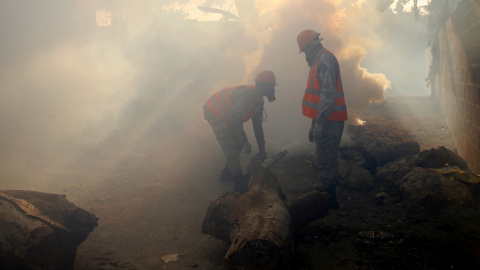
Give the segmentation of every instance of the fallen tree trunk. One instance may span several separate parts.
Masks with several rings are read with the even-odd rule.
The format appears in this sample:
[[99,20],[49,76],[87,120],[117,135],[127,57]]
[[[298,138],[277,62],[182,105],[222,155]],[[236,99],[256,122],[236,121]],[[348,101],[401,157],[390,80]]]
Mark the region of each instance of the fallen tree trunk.
[[259,160],[258,158],[252,158],[246,168],[245,174],[248,176],[252,176],[251,175],[259,166],[270,169],[279,161],[285,157],[288,152],[285,150],[263,160]]
[[[291,257],[293,244],[292,235],[295,229],[302,227],[314,220],[325,216],[328,212],[328,203],[330,198],[328,194],[317,191],[310,192],[301,197],[288,202],[275,176],[270,170],[260,166],[252,175],[250,179],[247,192],[243,194],[233,193],[225,193],[211,203],[207,210],[202,226],[202,233],[212,235],[229,243],[230,247],[225,256],[228,263],[250,267],[262,267],[262,269],[278,269],[287,265]],[[314,208],[313,213],[304,213]]]
[[329,205],[331,196],[324,192],[321,192],[317,190],[313,190],[299,197],[288,200],[287,204],[289,211],[291,219],[293,232],[295,233],[313,221],[317,220],[324,217],[328,214]]
[[67,200],[65,195],[19,190],[0,191],[0,229],[1,233],[0,242],[0,261],[1,269],[48,269],[52,270],[61,269],[73,269],[77,246],[84,241],[97,225],[98,217],[76,206]]

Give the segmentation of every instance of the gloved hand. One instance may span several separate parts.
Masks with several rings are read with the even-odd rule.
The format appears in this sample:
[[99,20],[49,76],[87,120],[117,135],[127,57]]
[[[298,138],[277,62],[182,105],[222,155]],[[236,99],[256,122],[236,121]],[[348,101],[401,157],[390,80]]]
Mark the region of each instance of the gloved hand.
[[244,153],[249,154],[251,151],[251,146],[247,140],[243,145]]
[[260,151],[262,152],[258,152],[254,157],[254,158],[262,161],[266,159],[267,157],[266,152],[264,151]]
[[315,142],[314,141],[313,133],[314,131],[314,126],[311,126],[310,130],[309,131],[308,138],[311,143]]
[[322,122],[317,122],[313,127],[313,137],[315,141],[316,138],[320,138],[321,135],[323,131],[324,123]]

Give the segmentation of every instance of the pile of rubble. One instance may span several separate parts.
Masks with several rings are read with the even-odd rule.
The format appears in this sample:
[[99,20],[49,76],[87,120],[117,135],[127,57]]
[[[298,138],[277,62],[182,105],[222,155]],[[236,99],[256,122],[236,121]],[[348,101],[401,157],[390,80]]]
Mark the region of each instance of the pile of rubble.
[[361,191],[370,191],[375,189],[380,192],[377,196],[379,200],[383,198],[400,196],[406,205],[425,205],[452,203],[459,205],[468,205],[473,203],[473,194],[477,189],[480,178],[470,171],[466,162],[454,152],[442,146],[419,152],[420,146],[415,142],[405,142],[389,147],[385,147],[380,151],[369,152],[352,148],[343,149],[339,162],[339,181],[342,186]]

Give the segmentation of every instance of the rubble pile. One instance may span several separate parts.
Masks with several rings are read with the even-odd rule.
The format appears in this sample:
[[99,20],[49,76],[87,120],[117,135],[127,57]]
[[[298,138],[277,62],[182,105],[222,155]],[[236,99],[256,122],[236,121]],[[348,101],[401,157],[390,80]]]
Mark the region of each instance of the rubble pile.
[[[339,186],[337,193],[340,209],[330,210],[327,216],[308,225],[293,238],[297,241],[295,269],[476,269],[480,267],[480,218],[478,214],[480,207],[480,178],[468,170],[468,163],[455,153],[455,147],[438,111],[426,112],[426,107],[434,107],[434,102],[428,98],[416,100],[412,98],[409,102],[418,103],[423,106],[411,106],[419,111],[405,110],[406,106],[400,99],[374,105],[365,113],[365,124],[361,126],[348,126],[346,133],[353,142],[341,146],[339,157]],[[288,197],[294,196],[312,188],[315,177],[312,154],[304,156],[291,156],[279,162],[273,170]],[[421,118],[430,120],[425,123],[418,123]]]

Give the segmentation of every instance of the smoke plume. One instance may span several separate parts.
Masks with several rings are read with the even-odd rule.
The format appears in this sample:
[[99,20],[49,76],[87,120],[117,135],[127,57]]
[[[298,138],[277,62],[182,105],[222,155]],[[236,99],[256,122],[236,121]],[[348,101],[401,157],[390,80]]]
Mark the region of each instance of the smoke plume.
[[[46,2],[4,1],[0,3],[0,33],[3,38],[0,54],[0,146],[1,175],[3,179],[34,178],[38,172],[51,168],[58,168],[84,160],[135,155],[151,155],[172,162],[199,155],[213,164],[223,163],[222,154],[209,125],[203,118],[202,104],[213,93],[227,87],[243,84],[252,84],[257,72],[264,69],[272,70],[277,77],[276,102],[266,104],[267,116],[264,127],[268,155],[286,149],[292,153],[313,151],[307,136],[310,121],[301,114],[301,102],[309,70],[303,54],[299,54],[296,39],[299,32],[305,29],[314,29],[322,34],[324,46],[335,54],[340,64],[350,124],[358,124],[362,113],[371,103],[383,100],[390,80],[379,71],[372,73],[362,63],[372,47],[362,36],[362,31],[351,26],[360,23],[349,8],[341,7],[343,1],[323,0],[306,0],[292,1],[258,0],[252,10],[242,5],[242,16],[237,20],[205,21],[186,20],[181,11],[167,11],[162,4],[155,1],[50,1]],[[95,15],[99,9],[111,12],[111,26],[97,26]],[[244,126],[254,151],[248,158],[255,153],[255,143],[250,122]]]

